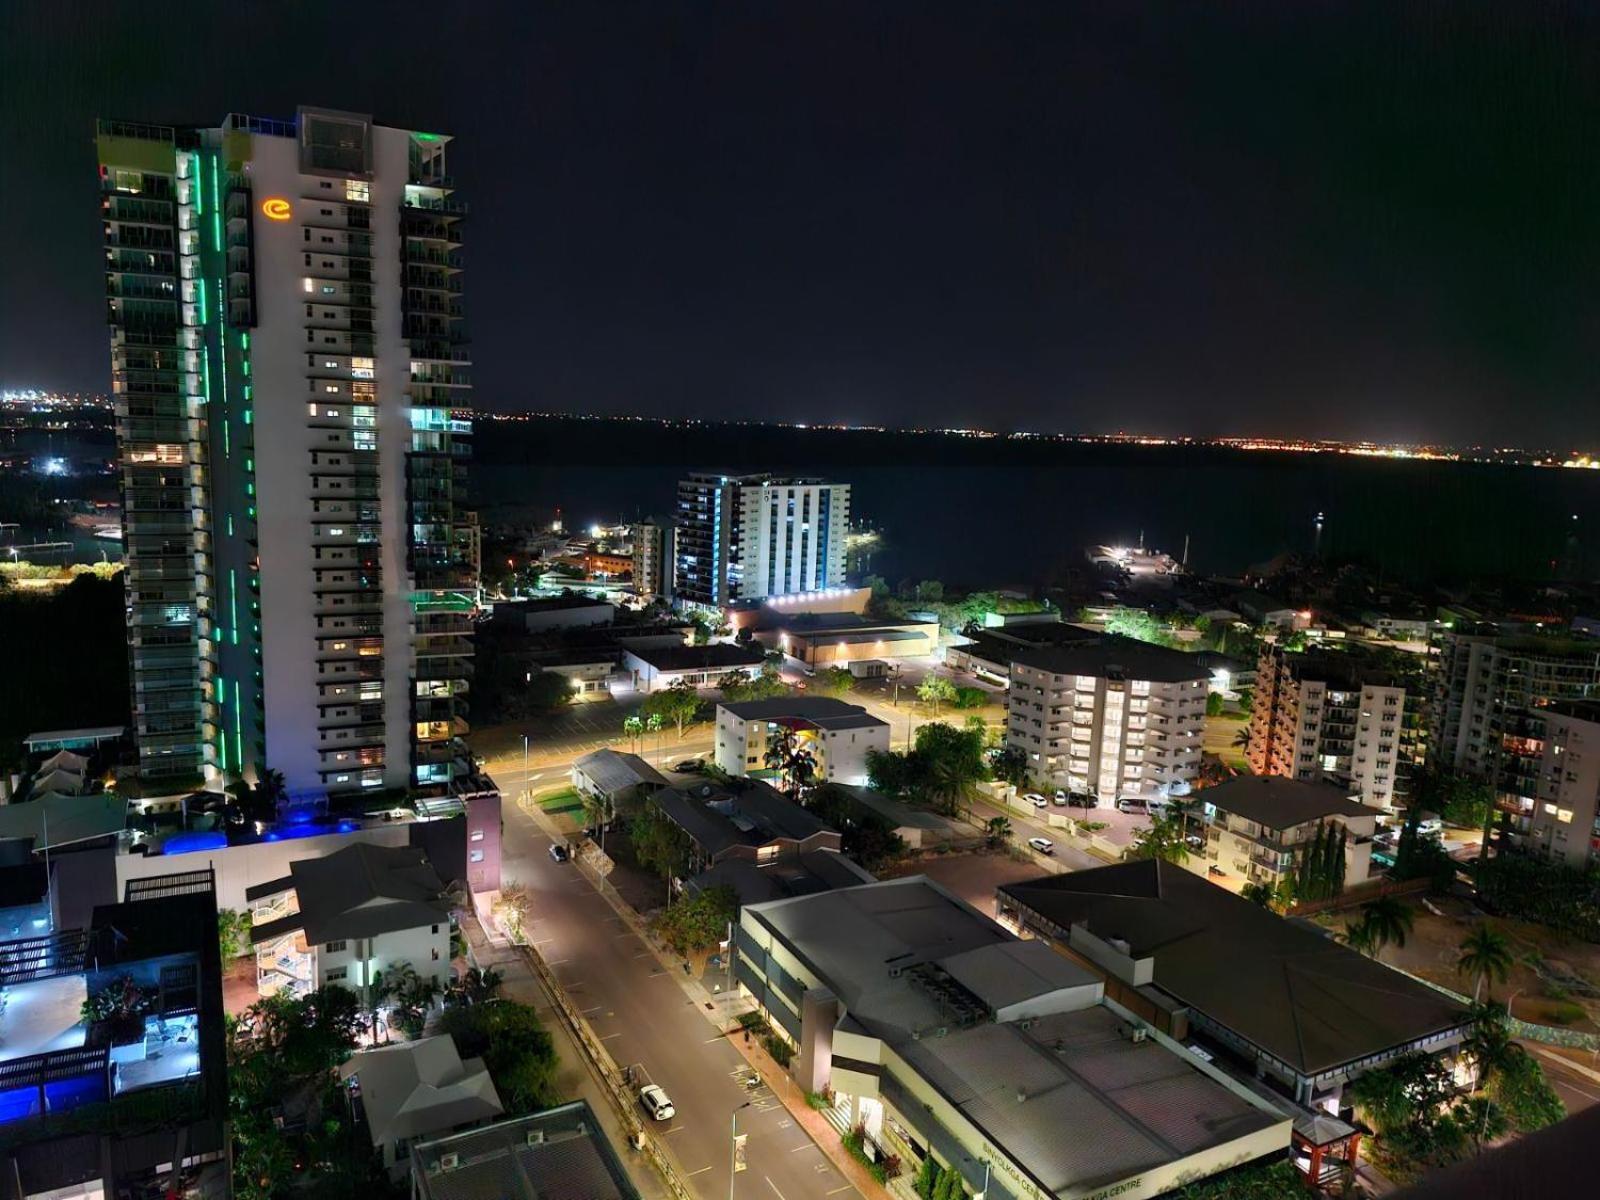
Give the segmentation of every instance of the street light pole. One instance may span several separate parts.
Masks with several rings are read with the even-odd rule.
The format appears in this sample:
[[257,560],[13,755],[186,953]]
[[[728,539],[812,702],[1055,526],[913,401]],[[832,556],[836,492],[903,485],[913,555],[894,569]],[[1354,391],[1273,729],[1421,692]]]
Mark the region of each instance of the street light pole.
[[531,791],[529,775],[529,737],[526,733],[523,735],[524,749],[524,769],[523,790],[525,794],[530,793]]
[[734,1182],[737,1171],[738,1134],[737,1129],[737,1113],[743,1109],[751,1106],[752,1101],[747,1101],[732,1110],[731,1117],[730,1163],[729,1200],[734,1200]]

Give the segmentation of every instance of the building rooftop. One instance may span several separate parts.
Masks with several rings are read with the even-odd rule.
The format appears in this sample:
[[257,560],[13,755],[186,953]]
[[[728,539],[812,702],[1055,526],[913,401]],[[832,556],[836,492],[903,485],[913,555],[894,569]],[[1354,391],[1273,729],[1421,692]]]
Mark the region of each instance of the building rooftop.
[[762,863],[741,857],[725,858],[688,881],[688,887],[696,893],[720,886],[732,887],[738,895],[740,907],[875,882],[871,874],[843,854],[830,850],[817,850]]
[[626,652],[661,672],[725,669],[755,666],[765,662],[765,650],[761,647],[722,642],[702,645],[630,646]]
[[299,911],[252,929],[253,944],[302,928],[309,942],[318,943],[371,936],[448,921],[448,905],[440,898],[445,886],[421,850],[407,846],[390,847],[357,841],[324,858],[293,860],[290,875],[246,889],[248,901],[294,889]]
[[[1022,941],[925,877],[915,877],[755,907],[750,911],[838,997],[846,1011],[840,1025],[879,1038],[1031,1177],[1044,1194],[1082,1194],[1272,1126],[1289,1121],[1216,1073],[1153,1037],[1136,1042],[1126,1036],[1130,1016],[1104,1002],[1101,979],[1038,940]],[[885,1096],[900,1106],[922,1107],[887,1071],[878,1079]]]
[[1313,1075],[1464,1026],[1469,1018],[1465,1009],[1440,993],[1328,938],[1281,918],[1177,865],[1146,859],[1002,886],[999,893],[1064,932],[1079,924],[1101,941],[1116,939],[1129,943],[1131,959],[1153,959],[1153,985],[1304,1075]]
[[857,805],[896,828],[904,827],[920,829],[925,831],[949,833],[953,832],[953,821],[925,809],[915,809],[870,787],[835,783],[824,785],[841,790],[849,795]]
[[897,1046],[898,1053],[1050,1193],[1078,1195],[1287,1121],[1223,1086],[1182,1056],[1151,1040],[1136,1043],[1122,1034],[1126,1020],[1105,1005],[1096,1005],[1034,1018],[1026,1031],[1016,1022],[983,1025]]
[[1303,781],[1281,776],[1239,775],[1197,794],[1199,799],[1219,809],[1270,828],[1280,830],[1329,817],[1375,817],[1377,810],[1350,798],[1349,790],[1330,783]]
[[1211,670],[1190,654],[1115,635],[1103,635],[1097,640],[1056,645],[1019,648],[1010,656],[1012,662],[1056,674],[1069,674],[1159,682],[1184,682],[1209,680]]
[[869,713],[862,706],[823,696],[785,696],[766,699],[719,704],[718,708],[729,712],[743,720],[764,720],[782,724],[787,721],[800,721],[822,729],[841,729],[886,727],[888,723]]
[[62,795],[54,792],[37,796],[28,801],[0,806],[0,841],[13,840],[30,841],[35,852],[122,833],[127,824],[127,802],[117,794]]
[[704,781],[684,788],[665,788],[652,794],[652,801],[693,839],[706,854],[714,858],[734,846],[761,846],[776,840],[801,841],[817,834],[835,832],[821,820],[761,780],[740,780],[737,787],[726,787]]
[[341,1080],[358,1076],[362,1103],[372,1144],[378,1147],[499,1117],[505,1110],[482,1059],[461,1059],[452,1036],[445,1035],[361,1050],[339,1067]]
[[607,599],[576,594],[547,597],[533,597],[505,602],[510,610],[518,613],[551,612],[601,607],[614,608],[613,603]]
[[581,1100],[535,1114],[412,1146],[412,1194],[419,1200],[639,1200],[639,1195],[587,1103]]
[[648,784],[664,787],[668,786],[668,780],[658,771],[637,754],[602,748],[576,759],[573,767],[588,777],[600,791],[609,794],[642,784]]

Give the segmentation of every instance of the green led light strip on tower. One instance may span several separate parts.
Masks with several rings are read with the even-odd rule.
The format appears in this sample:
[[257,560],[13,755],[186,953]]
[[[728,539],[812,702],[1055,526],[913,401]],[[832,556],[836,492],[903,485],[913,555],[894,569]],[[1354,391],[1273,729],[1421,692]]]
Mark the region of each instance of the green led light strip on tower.
[[239,695],[239,687],[237,679],[234,684],[234,720],[235,754],[241,773],[243,766],[241,703]]

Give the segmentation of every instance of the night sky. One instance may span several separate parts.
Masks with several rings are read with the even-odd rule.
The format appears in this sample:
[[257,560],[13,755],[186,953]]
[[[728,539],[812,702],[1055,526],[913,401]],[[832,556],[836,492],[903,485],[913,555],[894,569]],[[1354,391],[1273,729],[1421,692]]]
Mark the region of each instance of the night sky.
[[369,112],[381,123],[454,133],[452,170],[469,205],[467,301],[482,408],[1088,431],[1291,434],[1571,446],[1600,443],[1600,5],[1538,4],[1066,4],[579,3],[129,2],[5,0],[0,19],[0,385],[105,391],[107,368],[92,137],[94,117],[215,124],[229,110],[291,117],[298,102]]

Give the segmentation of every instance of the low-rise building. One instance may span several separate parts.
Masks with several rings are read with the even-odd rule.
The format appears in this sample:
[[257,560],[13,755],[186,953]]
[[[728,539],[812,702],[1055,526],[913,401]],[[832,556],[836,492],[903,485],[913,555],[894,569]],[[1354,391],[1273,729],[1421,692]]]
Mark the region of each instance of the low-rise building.
[[0,985],[5,1009],[0,1048],[0,1194],[16,1200],[51,1200],[68,1197],[229,1194],[228,1087],[216,898],[210,871],[198,870],[131,882],[118,903],[97,906],[88,925],[0,943]]
[[1342,888],[1346,889],[1366,882],[1370,875],[1372,842],[1378,813],[1345,790],[1328,783],[1312,783],[1278,777],[1239,775],[1200,794],[1210,818],[1204,855],[1191,855],[1187,864],[1199,873],[1221,872],[1221,877],[1238,884],[1249,882],[1274,887],[1305,872],[1305,857],[1327,826],[1336,839],[1332,852],[1343,862]]
[[707,781],[684,788],[665,788],[652,793],[651,802],[689,837],[691,848],[688,875],[693,875],[728,858],[743,858],[761,864],[816,851],[840,851],[842,838],[838,832],[764,782],[740,778],[725,786]]
[[609,625],[615,620],[616,608],[611,602],[579,594],[545,597],[535,597],[498,602],[494,608],[494,620],[520,622],[526,632],[535,633]]
[[1352,789],[1364,803],[1385,810],[1395,808],[1400,782],[1416,751],[1419,696],[1409,695],[1403,680],[1366,666],[1351,654],[1297,654],[1267,643],[1259,655],[1247,753],[1252,770],[1259,775],[1283,776],[1304,781],[1326,780]]
[[1142,860],[1001,886],[996,897],[1001,922],[1047,941],[1103,976],[1108,994],[1179,1041],[1199,1046],[1220,1064],[1265,1083],[1309,1110],[1335,1114],[1348,1108],[1341,1096],[1347,1082],[1413,1051],[1453,1055],[1472,1025],[1467,1007],[1295,920],[1284,919],[1183,868],[1160,860]]
[[786,614],[779,608],[774,615],[766,616],[753,628],[753,640],[769,651],[776,651],[808,671],[851,664],[858,661],[934,656],[939,647],[939,625],[937,620],[880,620],[851,613]]
[[1290,1143],[1290,1118],[1110,998],[1100,977],[1039,941],[1023,941],[923,876],[744,907],[736,938],[735,977],[782,1038],[796,1047],[792,1072],[805,1091],[831,1096],[837,1120],[860,1130],[872,1154],[896,1158],[905,1177],[915,1176],[926,1158],[961,1176],[966,1190],[992,1198],[1055,1197],[1142,1200],[1243,1163],[1284,1154]]
[[640,756],[604,747],[575,759],[571,772],[572,784],[582,794],[602,801],[614,808],[668,786],[668,780]]
[[375,977],[404,962],[442,987],[451,979],[451,919],[443,882],[422,853],[409,847],[386,847],[358,841],[326,857],[292,861],[289,875],[249,888],[246,896],[252,906],[251,940],[256,952],[258,987],[264,997],[284,990],[295,996],[330,985],[344,986],[366,997]]
[[765,661],[765,652],[759,647],[724,642],[701,645],[630,645],[622,651],[622,670],[634,691],[648,693],[668,688],[682,680],[696,687],[717,687],[730,678],[755,678]]
[[411,1192],[414,1200],[487,1200],[491,1198],[568,1198],[586,1200],[639,1200],[639,1195],[588,1103],[580,1100],[534,1114],[414,1145],[410,1154]]
[[339,1073],[364,1117],[369,1139],[391,1177],[398,1180],[409,1174],[411,1154],[414,1144],[479,1127],[503,1115],[504,1107],[482,1058],[462,1059],[452,1037],[443,1035],[360,1050],[339,1067]]
[[971,827],[958,824],[956,820],[925,809],[913,808],[868,786],[839,785],[838,790],[847,795],[859,810],[862,818],[879,823],[891,831],[913,850],[969,838],[974,834]]
[[1199,771],[1210,672],[1191,655],[1123,638],[1102,636],[1090,641],[1018,649],[1011,655],[1005,742],[1027,754],[1029,777],[1042,786],[1090,794],[1109,804],[1122,797],[1167,797],[1187,794]]
[[867,783],[866,755],[873,750],[886,751],[890,748],[890,726],[860,706],[821,696],[785,696],[770,699],[718,704],[716,710],[715,763],[730,775],[760,776],[780,773],[765,758],[776,739],[793,737],[797,753],[810,753],[815,767],[815,782],[835,782],[854,785]]

